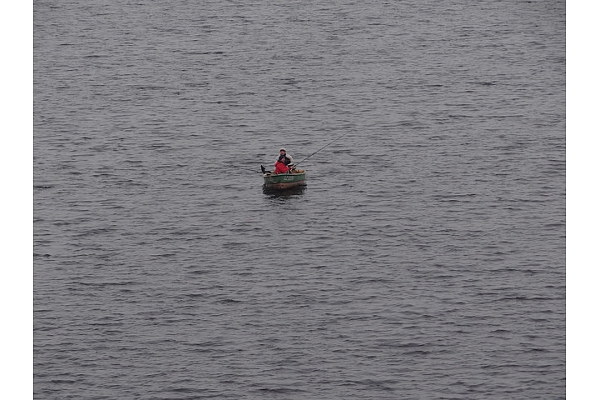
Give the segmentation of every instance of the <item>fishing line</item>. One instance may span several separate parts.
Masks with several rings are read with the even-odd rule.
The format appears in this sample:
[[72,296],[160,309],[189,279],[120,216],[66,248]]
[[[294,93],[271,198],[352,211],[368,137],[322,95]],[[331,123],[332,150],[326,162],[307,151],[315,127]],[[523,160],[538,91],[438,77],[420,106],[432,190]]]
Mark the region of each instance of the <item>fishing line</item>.
[[293,164],[297,165],[311,157],[319,152],[325,148],[330,145],[344,136],[345,136],[350,132],[346,132],[346,133],[338,137],[324,146],[313,153],[306,157],[302,160]]

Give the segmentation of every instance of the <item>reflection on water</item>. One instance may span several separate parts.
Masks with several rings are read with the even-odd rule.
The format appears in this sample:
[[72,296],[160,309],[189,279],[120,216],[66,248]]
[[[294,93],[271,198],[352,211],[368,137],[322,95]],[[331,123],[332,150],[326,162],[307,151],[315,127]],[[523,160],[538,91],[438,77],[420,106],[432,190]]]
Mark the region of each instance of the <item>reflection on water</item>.
[[294,187],[286,189],[277,189],[269,187],[263,184],[263,193],[271,198],[288,198],[290,197],[304,194],[306,188],[306,184]]

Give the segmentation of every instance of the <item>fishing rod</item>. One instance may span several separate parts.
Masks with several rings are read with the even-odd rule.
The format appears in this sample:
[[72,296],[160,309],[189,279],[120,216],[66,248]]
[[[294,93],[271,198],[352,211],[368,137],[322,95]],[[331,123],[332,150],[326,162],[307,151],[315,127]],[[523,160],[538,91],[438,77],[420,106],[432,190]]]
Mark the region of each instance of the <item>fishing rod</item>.
[[306,157],[300,161],[296,163],[293,164],[296,165],[297,165],[301,163],[319,152],[330,145],[344,136],[345,136],[350,132],[346,132],[346,133],[338,137],[324,146],[319,149],[313,153]]
[[[300,161],[292,164],[293,166],[294,167],[303,162],[306,160],[319,152],[344,136],[345,136],[350,132],[346,132],[346,133],[338,137],[324,146],[319,149],[311,154]],[[263,165],[261,165],[261,170],[264,175],[267,171]]]

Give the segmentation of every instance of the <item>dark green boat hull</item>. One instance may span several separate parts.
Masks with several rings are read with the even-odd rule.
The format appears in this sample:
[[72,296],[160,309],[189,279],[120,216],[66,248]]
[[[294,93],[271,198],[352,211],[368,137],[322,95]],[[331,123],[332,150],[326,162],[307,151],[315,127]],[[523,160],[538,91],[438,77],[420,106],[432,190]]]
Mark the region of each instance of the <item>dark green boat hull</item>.
[[299,173],[291,173],[277,174],[277,175],[268,173],[263,175],[264,179],[264,184],[265,188],[281,190],[306,185],[306,179],[305,172],[301,172]]

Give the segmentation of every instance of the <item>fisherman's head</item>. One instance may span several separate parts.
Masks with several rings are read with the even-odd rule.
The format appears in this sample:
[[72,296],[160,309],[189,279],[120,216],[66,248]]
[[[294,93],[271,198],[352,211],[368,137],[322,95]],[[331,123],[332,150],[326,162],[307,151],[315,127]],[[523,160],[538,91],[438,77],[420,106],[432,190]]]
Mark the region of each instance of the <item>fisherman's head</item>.
[[281,148],[280,151],[280,155],[286,155],[286,151],[285,148]]

